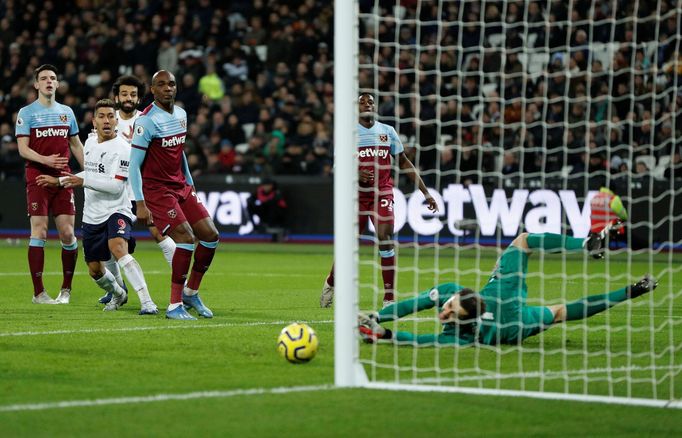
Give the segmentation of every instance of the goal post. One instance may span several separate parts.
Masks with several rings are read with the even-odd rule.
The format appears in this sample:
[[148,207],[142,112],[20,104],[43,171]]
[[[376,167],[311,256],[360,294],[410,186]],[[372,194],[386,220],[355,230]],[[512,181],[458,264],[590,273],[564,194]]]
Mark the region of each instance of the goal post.
[[[466,0],[356,1],[335,3],[334,102],[335,344],[335,385],[402,390],[453,392],[682,408],[682,205],[682,162],[679,141],[682,130],[682,6],[669,0],[579,1],[540,0],[521,2]],[[363,344],[356,330],[356,312],[380,310],[384,288],[377,235],[358,235],[357,91],[371,91],[376,101],[377,120],[394,127],[440,209],[436,214],[427,210],[418,188],[396,168],[394,189],[396,300],[414,297],[441,283],[452,282],[480,291],[485,285],[499,257],[518,233],[551,233],[583,238],[590,232],[590,200],[605,186],[620,196],[629,215],[625,233],[601,261],[583,253],[533,251],[527,268],[528,306],[553,306],[608,294],[651,274],[660,280],[657,290],[633,300],[626,300],[592,317],[554,325],[514,345],[486,345],[479,340],[469,347],[400,345],[392,343]],[[442,330],[435,309],[430,309],[383,325],[391,330],[436,335]]]

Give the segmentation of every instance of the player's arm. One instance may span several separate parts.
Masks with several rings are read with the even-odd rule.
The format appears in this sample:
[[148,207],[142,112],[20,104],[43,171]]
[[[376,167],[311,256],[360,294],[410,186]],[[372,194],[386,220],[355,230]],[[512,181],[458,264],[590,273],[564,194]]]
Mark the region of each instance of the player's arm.
[[409,159],[403,151],[398,154],[398,160],[399,168],[406,173],[412,182],[416,184],[424,196],[430,210],[434,212],[438,211],[438,207],[436,201],[430,194],[413,163]]
[[189,168],[188,161],[184,152],[184,150],[182,154],[182,159],[183,173],[185,177],[186,181],[186,184],[190,186],[194,186],[194,184],[192,176]]
[[426,291],[412,298],[406,299],[389,305],[380,310],[377,315],[376,319],[379,323],[391,321],[401,318],[410,314],[434,307],[436,303],[432,298],[433,295],[431,291]]
[[138,220],[145,225],[153,225],[153,218],[145,203],[143,192],[143,184],[141,172],[141,168],[145,159],[147,149],[152,139],[152,123],[146,117],[142,117],[136,120],[134,128],[133,139],[131,146],[129,172],[129,180],[136,203],[136,215]]
[[29,143],[30,138],[27,136],[20,136],[17,138],[19,154],[26,160],[32,161],[56,169],[62,169],[67,166],[69,161],[67,157],[63,157],[58,154],[54,154],[47,156],[42,155],[30,148]]
[[613,212],[619,219],[626,222],[628,218],[628,214],[619,195],[614,195],[610,203],[610,207]]
[[401,343],[419,346],[448,345],[457,345],[462,346],[471,345],[472,342],[454,335],[441,333],[439,334],[424,334],[420,335],[409,332],[399,331],[392,334],[391,340],[397,343]]
[[69,144],[71,152],[76,159],[82,169],[84,169],[84,157],[83,146],[81,140],[77,134],[71,136],[69,140]]

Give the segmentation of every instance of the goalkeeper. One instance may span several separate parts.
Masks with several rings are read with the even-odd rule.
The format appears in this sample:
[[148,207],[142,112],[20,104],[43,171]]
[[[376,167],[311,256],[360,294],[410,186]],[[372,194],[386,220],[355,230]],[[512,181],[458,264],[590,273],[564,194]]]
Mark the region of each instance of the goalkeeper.
[[[547,306],[526,306],[527,286],[525,281],[529,253],[536,248],[551,251],[587,251],[598,258],[603,255],[610,227],[606,227],[602,232],[585,239],[547,233],[539,234],[521,233],[501,255],[485,287],[478,293],[454,283],[442,284],[413,298],[407,299],[387,306],[377,313],[366,315],[360,314],[358,318],[360,335],[369,343],[380,339],[415,345],[467,345],[476,343],[489,345],[504,344],[521,344],[524,339],[535,335],[558,323],[588,318],[628,299],[632,299],[652,290],[657,286],[656,280],[646,274],[639,282],[606,294],[593,295],[570,303]],[[443,326],[440,334],[417,334],[401,331],[393,332],[379,324],[398,319],[419,311],[432,308],[438,305],[439,319]]]

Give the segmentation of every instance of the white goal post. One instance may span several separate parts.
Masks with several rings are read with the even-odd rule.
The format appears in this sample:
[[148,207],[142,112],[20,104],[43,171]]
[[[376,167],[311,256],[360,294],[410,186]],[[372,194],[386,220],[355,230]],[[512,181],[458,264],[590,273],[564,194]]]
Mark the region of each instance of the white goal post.
[[[682,130],[682,5],[670,0],[581,1],[533,0],[518,2],[478,0],[336,1],[334,24],[334,132],[335,386],[461,393],[682,408],[682,242],[682,161],[679,142]],[[371,91],[375,98],[378,120],[395,128],[441,211],[428,213],[416,188],[399,172],[395,178],[396,300],[410,298],[441,283],[454,282],[480,291],[503,250],[519,232],[566,234],[582,239],[590,229],[590,200],[605,185],[620,195],[629,215],[625,234],[602,261],[593,262],[586,254],[533,252],[527,276],[529,304],[542,307],[609,293],[632,283],[648,272],[659,279],[659,289],[636,300],[627,300],[591,318],[556,325],[518,345],[418,346],[385,343],[363,344],[357,330],[357,313],[381,309],[383,288],[377,238],[364,236],[367,245],[359,246],[358,223],[357,99],[359,91]],[[438,335],[440,327],[435,311],[429,310],[384,325],[392,330]]]

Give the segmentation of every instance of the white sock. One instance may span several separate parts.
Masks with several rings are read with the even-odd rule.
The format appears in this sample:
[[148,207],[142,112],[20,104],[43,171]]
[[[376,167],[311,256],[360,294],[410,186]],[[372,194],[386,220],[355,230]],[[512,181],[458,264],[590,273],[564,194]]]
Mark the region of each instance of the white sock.
[[106,269],[111,272],[119,286],[124,287],[124,282],[118,265],[116,260],[113,254],[110,259],[104,263]]
[[189,296],[196,295],[198,292],[198,290],[191,289],[186,286],[185,285],[183,292],[185,295]]
[[108,293],[112,293],[118,296],[126,292],[120,287],[112,273],[105,268],[105,274],[100,278],[95,280],[99,287],[106,291]]
[[176,248],[176,244],[172,238],[166,237],[165,239],[158,243],[158,245],[162,251],[164,257],[167,261],[169,265],[172,269],[172,261],[174,253]]
[[167,309],[169,311],[171,311],[181,306],[183,304],[181,303],[170,303]]
[[138,262],[129,254],[119,258],[118,263],[120,267],[124,272],[131,286],[137,293],[143,307],[154,303],[153,302],[149,294],[145,279],[141,268]]

